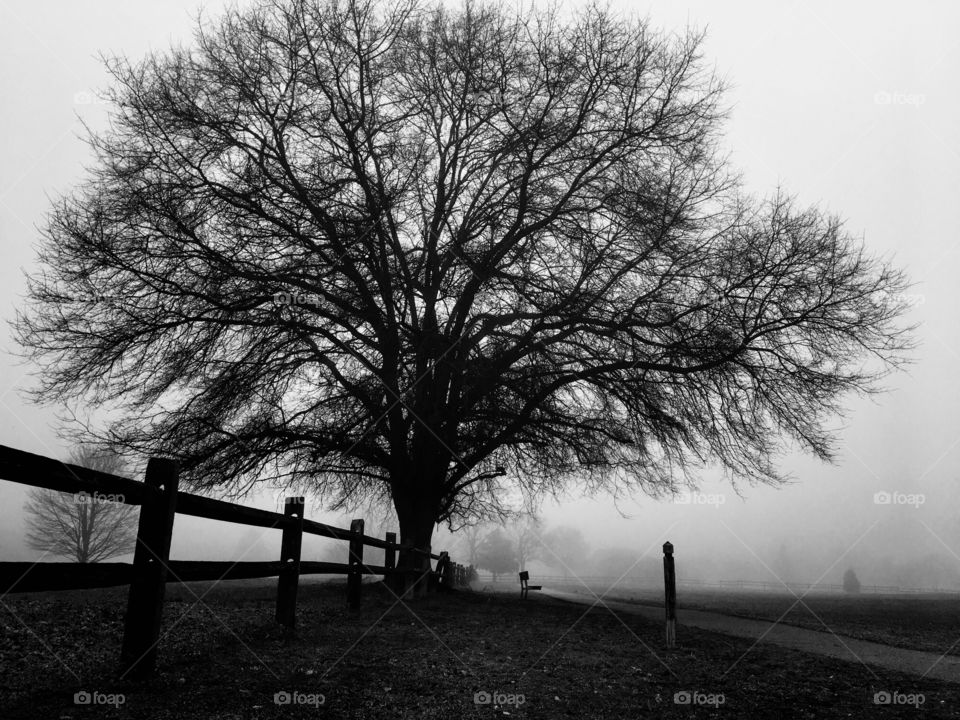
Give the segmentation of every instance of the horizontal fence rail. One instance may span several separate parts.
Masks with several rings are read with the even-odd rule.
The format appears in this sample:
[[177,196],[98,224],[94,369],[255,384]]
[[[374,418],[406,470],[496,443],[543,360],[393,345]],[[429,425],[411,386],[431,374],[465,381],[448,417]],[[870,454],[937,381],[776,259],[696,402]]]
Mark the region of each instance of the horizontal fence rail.
[[[141,505],[146,497],[152,497],[157,494],[145,484],[126,478],[58,461],[53,459],[0,445],[0,479],[72,494],[83,493],[111,497],[114,501],[132,505]],[[176,513],[208,519],[252,526],[281,529],[292,521],[282,513],[251,507],[194,494],[178,492]],[[333,539],[352,540],[355,534],[351,530],[304,519],[303,532]],[[371,536],[359,535],[364,545],[385,549],[391,543]],[[408,546],[392,543],[395,547],[427,556],[435,560],[441,556]]]
[[[397,542],[395,533],[386,533],[385,540],[364,534],[363,520],[353,520],[350,530],[303,518],[303,498],[287,497],[284,514],[179,491],[176,461],[151,458],[144,483],[0,445],[0,479],[69,494],[84,493],[107,500],[141,507],[134,563],[0,562],[0,594],[130,585],[121,660],[122,676],[143,676],[152,673],[158,641],[165,583],[278,577],[276,618],[289,632],[295,629],[298,579],[302,575],[339,575],[347,577],[347,598],[350,608],[359,608],[363,575],[383,576],[398,597],[419,596],[431,591],[467,585],[474,571],[451,561],[448,554]],[[182,561],[168,559],[175,514],[279,530],[283,531],[279,561]],[[344,541],[348,544],[344,563],[301,560],[302,537],[304,533]],[[384,550],[383,564],[372,564],[364,558],[364,546]],[[397,565],[398,552],[403,557],[415,556],[421,559]]]
[[155,491],[143,483],[122,477],[58,461],[53,459],[0,445],[0,479],[41,488],[74,494],[82,492],[113,496],[119,502],[132,505],[141,505],[146,497],[156,495]]

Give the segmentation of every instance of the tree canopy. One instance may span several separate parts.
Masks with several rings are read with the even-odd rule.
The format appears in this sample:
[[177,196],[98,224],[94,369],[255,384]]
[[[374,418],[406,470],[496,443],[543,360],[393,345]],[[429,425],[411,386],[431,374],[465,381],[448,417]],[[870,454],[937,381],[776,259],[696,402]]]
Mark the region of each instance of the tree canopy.
[[748,197],[718,148],[724,113],[722,87],[702,57],[700,33],[669,34],[589,4],[571,15],[470,2],[454,9],[412,0],[261,0],[199,25],[194,44],[135,60],[111,59],[111,125],[89,139],[96,158],[85,183],[56,203],[44,230],[39,269],[30,280],[30,306],[18,317],[18,338],[43,368],[36,397],[122,410],[105,434],[115,448],[177,457],[193,487],[241,490],[260,480],[309,487],[336,508],[372,498],[393,501],[404,538],[427,545],[435,522],[469,522],[498,514],[512,490],[533,499],[581,480],[587,488],[669,493],[706,462],[719,463],[736,479],[778,482],[777,455],[788,440],[829,459],[832,439],[825,426],[850,391],[869,391],[910,345],[900,318],[905,278],[891,264],[871,256],[838,220],[777,193],[762,201]]
[[488,532],[481,542],[479,547],[477,559],[477,566],[492,573],[495,580],[500,575],[517,571],[517,565],[518,561],[514,544],[511,539],[503,529],[498,527]]

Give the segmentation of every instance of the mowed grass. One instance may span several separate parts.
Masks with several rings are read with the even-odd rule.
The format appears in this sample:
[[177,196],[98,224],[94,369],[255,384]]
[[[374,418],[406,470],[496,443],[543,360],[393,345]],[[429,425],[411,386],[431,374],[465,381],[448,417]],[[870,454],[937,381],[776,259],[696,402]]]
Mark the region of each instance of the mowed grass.
[[[925,680],[686,628],[677,649],[663,649],[661,625],[640,618],[539,598],[521,602],[516,596],[461,591],[400,604],[382,585],[365,585],[362,610],[347,610],[343,583],[306,585],[301,588],[298,637],[288,640],[273,621],[273,588],[259,582],[169,586],[156,679],[140,684],[114,679],[125,607],[125,589],[4,597],[0,614],[0,718],[446,718],[639,718],[654,717],[799,718],[900,717],[916,708],[875,706],[873,693],[885,691],[924,696],[919,712],[928,717],[960,717],[960,685]],[[124,696],[121,706],[74,705],[77,691]],[[307,704],[276,705],[275,693],[297,693]],[[675,694],[686,692],[709,704],[675,704]],[[476,704],[477,693],[488,693],[504,703]]]
[[[767,620],[900,647],[943,654],[960,655],[960,596],[953,594],[934,595],[814,594],[764,593],[691,590],[679,587],[677,607],[718,612],[741,617]],[[662,590],[633,590],[594,588],[594,592],[607,598],[662,605]],[[570,589],[580,592],[587,592],[583,587]]]

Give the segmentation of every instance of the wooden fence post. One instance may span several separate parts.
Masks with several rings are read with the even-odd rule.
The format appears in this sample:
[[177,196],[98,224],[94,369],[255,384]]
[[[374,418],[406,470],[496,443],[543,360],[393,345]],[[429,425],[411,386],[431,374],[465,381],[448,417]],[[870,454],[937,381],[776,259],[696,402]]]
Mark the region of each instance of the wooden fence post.
[[393,546],[396,542],[396,533],[388,531],[385,535],[385,542],[393,544],[384,549],[384,567],[387,572],[384,577],[384,581],[387,587],[396,593],[396,574],[388,571],[395,570],[396,566],[396,548]]
[[304,514],[304,497],[287,497],[285,501],[284,515],[288,518],[296,518],[293,523],[285,524],[282,531],[280,563],[281,567],[278,579],[275,620],[291,632],[295,630],[296,620],[296,606],[300,568]]
[[145,485],[160,492],[145,497],[140,509],[138,528],[121,652],[121,677],[141,678],[150,674],[155,666],[159,637],[173,526],[176,510],[179,464],[176,460],[161,458],[150,458],[145,475]]
[[454,585],[453,568],[447,551],[441,551],[437,566],[437,571],[439,575],[439,590],[448,591],[452,589]]
[[351,520],[350,531],[356,535],[349,540],[348,577],[348,604],[351,609],[359,609],[361,597],[361,586],[363,567],[363,541],[359,536],[364,533],[364,521],[360,519]]
[[669,649],[675,647],[676,639],[676,582],[673,552],[673,546],[668,540],[663,546],[664,581],[665,585],[666,645]]

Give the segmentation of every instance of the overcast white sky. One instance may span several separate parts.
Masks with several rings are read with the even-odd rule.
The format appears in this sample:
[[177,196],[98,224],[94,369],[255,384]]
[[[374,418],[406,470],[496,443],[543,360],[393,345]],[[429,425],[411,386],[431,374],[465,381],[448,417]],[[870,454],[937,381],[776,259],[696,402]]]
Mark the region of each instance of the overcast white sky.
[[[837,466],[825,466],[808,458],[790,457],[783,462],[799,482],[785,489],[745,488],[742,500],[708,478],[704,492],[727,494],[721,507],[683,505],[640,499],[620,506],[633,517],[622,520],[607,499],[579,500],[578,496],[547,510],[548,519],[576,524],[600,546],[658,547],[666,531],[677,548],[678,560],[721,550],[733,556],[770,558],[781,542],[812,559],[797,580],[812,580],[843,552],[851,553],[828,574],[834,580],[850,560],[887,554],[936,552],[960,566],[960,510],[956,506],[960,456],[960,288],[960,197],[960,4],[948,0],[913,4],[862,2],[621,2],[624,8],[649,15],[657,26],[681,30],[687,24],[708,28],[707,57],[730,82],[728,140],[734,164],[743,170],[748,187],[761,195],[781,185],[800,199],[839,213],[873,251],[894,256],[916,282],[916,305],[910,318],[921,325],[915,366],[888,381],[890,392],[873,401],[850,400]],[[190,39],[192,19],[201,5],[191,0],[120,2],[116,0],[0,0],[0,319],[10,320],[24,292],[23,271],[34,267],[34,241],[50,200],[80,178],[87,155],[80,119],[101,128],[107,112],[90,94],[108,82],[97,53],[137,55]],[[0,326],[0,444],[58,457],[67,450],[54,431],[54,409],[31,407],[18,392],[29,370],[13,358],[9,326]],[[22,489],[0,480],[0,558],[20,559]],[[926,502],[918,507],[874,504],[877,491],[924,493]],[[192,526],[178,521],[178,552]],[[215,14],[222,2],[206,2],[206,11]]]

